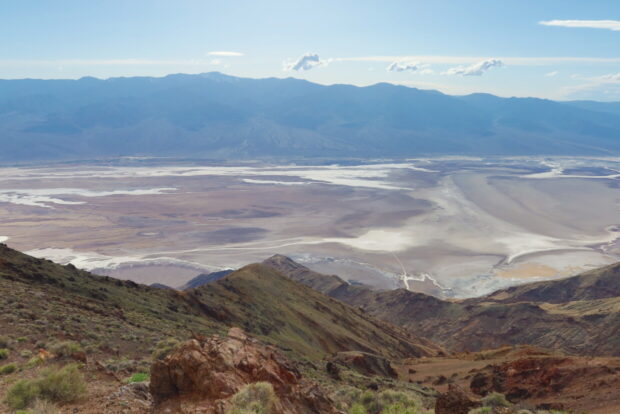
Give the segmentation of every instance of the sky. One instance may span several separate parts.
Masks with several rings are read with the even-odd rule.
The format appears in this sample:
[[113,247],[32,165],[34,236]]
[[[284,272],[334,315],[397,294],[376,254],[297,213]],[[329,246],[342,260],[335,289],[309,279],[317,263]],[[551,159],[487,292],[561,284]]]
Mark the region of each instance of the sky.
[[0,2],[0,78],[61,78],[137,76],[163,76],[173,73],[199,73],[215,71],[242,77],[296,77],[323,84],[347,83],[363,86],[381,82],[387,82],[425,89],[436,89],[448,94],[491,93],[502,96],[530,96],[561,100],[587,99],[620,102],[620,0],[386,0],[380,1],[358,0],[296,0],[226,1],[192,0],[23,0]]

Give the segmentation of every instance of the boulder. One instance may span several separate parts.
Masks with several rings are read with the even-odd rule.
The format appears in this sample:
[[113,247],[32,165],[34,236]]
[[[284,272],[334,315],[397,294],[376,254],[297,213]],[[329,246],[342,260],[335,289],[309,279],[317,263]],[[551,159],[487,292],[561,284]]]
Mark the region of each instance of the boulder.
[[245,385],[260,382],[267,382],[272,385],[278,400],[274,407],[274,414],[337,413],[331,401],[317,384],[304,380],[295,366],[278,353],[275,349],[247,336],[243,331],[237,328],[231,328],[226,338],[215,336],[203,340],[193,339],[182,344],[163,360],[154,362],[151,368],[150,391],[158,411],[185,412],[200,412],[218,414],[223,414],[229,406],[228,400]]
[[450,384],[446,393],[440,394],[436,401],[435,408],[435,414],[468,414],[469,411],[480,406],[479,402],[472,399],[461,388],[454,384]]

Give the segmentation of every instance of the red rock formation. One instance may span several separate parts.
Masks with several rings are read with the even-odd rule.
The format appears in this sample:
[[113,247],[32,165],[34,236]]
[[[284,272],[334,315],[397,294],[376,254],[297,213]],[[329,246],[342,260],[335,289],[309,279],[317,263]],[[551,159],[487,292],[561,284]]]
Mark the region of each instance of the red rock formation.
[[480,406],[480,403],[475,401],[468,397],[466,393],[458,386],[450,384],[447,392],[439,395],[436,401],[435,410],[435,414],[466,414],[472,409]]
[[229,404],[228,400],[245,385],[262,381],[269,382],[273,387],[278,399],[274,407],[274,414],[337,413],[329,399],[316,384],[303,379],[298,370],[272,347],[263,345],[256,340],[248,337],[239,328],[232,328],[229,332],[227,338],[213,337],[200,342],[194,339],[184,343],[162,361],[157,361],[152,365],[150,390],[156,405],[161,412],[170,409],[174,412],[208,413],[219,414],[224,413]]

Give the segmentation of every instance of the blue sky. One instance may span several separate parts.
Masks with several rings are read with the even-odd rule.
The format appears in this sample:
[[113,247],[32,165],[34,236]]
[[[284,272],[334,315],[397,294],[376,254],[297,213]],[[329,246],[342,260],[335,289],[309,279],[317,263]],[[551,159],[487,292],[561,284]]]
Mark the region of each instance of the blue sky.
[[533,96],[564,100],[569,99],[620,100],[620,0],[502,0],[314,1],[100,0],[25,0],[0,2],[0,78],[78,78],[84,76],[108,77],[141,75],[160,76],[172,73],[196,73],[214,71],[245,77],[298,77],[325,84],[342,83],[365,85],[381,82],[390,82],[453,94],[487,92],[505,96]]

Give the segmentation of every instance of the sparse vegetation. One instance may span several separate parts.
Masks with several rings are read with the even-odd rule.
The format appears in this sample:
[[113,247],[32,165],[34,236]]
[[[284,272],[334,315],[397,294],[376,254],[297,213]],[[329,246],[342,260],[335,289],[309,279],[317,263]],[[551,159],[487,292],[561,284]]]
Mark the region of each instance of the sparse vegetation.
[[69,357],[75,354],[83,351],[82,346],[78,343],[71,341],[65,341],[61,342],[55,343],[50,346],[50,351],[54,356],[59,357]]
[[247,385],[244,387],[231,398],[232,405],[227,414],[269,414],[277,398],[274,392],[272,385],[266,382],[258,382],[256,383]]
[[9,354],[9,350],[5,348],[1,349],[0,350],[0,360],[3,360],[8,358]]
[[28,408],[35,400],[39,399],[51,402],[71,402],[79,399],[85,394],[86,390],[84,379],[76,364],[69,364],[59,369],[51,368],[43,371],[40,377],[30,380],[20,380],[11,387],[8,392],[5,401],[14,410]]

